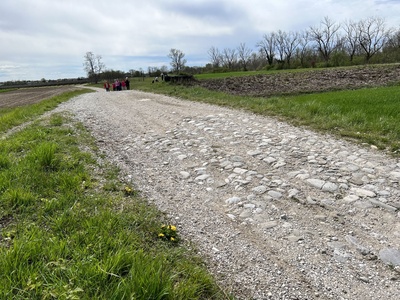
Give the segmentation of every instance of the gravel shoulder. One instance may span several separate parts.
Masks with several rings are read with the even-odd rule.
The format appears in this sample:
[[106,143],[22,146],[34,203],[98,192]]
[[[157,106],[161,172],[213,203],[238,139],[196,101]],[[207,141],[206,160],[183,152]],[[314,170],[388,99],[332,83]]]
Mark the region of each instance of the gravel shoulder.
[[259,116],[244,112],[137,91],[105,92],[99,89],[97,93],[84,94],[60,105],[55,111],[69,111],[93,133],[101,150],[122,169],[125,180],[130,182],[173,220],[183,238],[189,245],[193,244],[207,261],[209,270],[214,274],[219,283],[239,299],[397,299],[400,292],[400,161],[377,151],[281,122],[273,118]]

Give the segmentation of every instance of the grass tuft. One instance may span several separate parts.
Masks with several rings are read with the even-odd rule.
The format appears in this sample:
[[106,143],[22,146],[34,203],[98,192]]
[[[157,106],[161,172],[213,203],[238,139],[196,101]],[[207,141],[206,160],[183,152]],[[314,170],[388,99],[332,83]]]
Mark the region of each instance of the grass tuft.
[[16,188],[14,189],[9,189],[4,193],[3,198],[5,204],[9,207],[17,210],[29,206],[35,202],[35,197],[31,192],[26,190],[22,188]]
[[46,143],[48,142],[40,144],[34,151],[33,154],[33,158],[32,158],[35,163],[39,167],[46,171],[55,171],[59,165],[59,163],[57,160],[55,156],[57,145],[53,143]]

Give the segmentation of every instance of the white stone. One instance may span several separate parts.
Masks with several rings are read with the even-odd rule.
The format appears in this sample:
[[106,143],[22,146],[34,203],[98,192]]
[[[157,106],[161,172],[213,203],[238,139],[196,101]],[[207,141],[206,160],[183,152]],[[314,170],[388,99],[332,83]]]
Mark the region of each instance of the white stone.
[[228,199],[225,201],[227,204],[235,204],[241,201],[241,198],[239,197],[232,197]]
[[275,169],[279,168],[286,165],[286,162],[282,161],[278,161],[273,167]]
[[325,181],[318,179],[314,179],[310,178],[312,179],[307,179],[306,182],[313,187],[320,189],[322,189],[322,188],[325,183]]
[[276,160],[276,159],[272,157],[266,157],[268,158],[264,158],[263,161],[269,164],[271,164],[277,161]]
[[254,193],[259,195],[265,193],[267,191],[267,187],[266,187],[262,185],[260,186],[258,186],[252,189],[252,193],[253,191]]
[[185,171],[181,171],[180,174],[181,178],[186,179],[190,177],[190,173],[189,173]]
[[379,257],[384,263],[395,266],[400,266],[400,252],[398,249],[390,248],[384,248],[386,249],[382,249],[379,253]]
[[248,151],[247,154],[251,156],[256,156],[262,154],[262,151],[260,150],[251,150],[253,151]]
[[348,195],[344,197],[343,200],[344,202],[351,203],[356,201],[359,200],[359,196],[355,195]]
[[207,174],[202,174],[204,175],[197,176],[195,179],[195,181],[203,181],[209,178],[211,176]]
[[331,192],[335,192],[338,188],[338,186],[334,183],[330,182],[326,182],[322,187],[322,191]]
[[396,180],[400,180],[400,172],[398,172],[392,171],[394,172],[390,172],[390,174],[389,174],[391,178]]
[[283,195],[279,192],[271,190],[271,191],[268,192],[268,195],[272,197],[274,199],[280,199],[282,196]]
[[376,197],[376,194],[373,192],[369,190],[358,188],[352,188],[351,191],[355,194],[360,197]]
[[233,172],[237,174],[240,174],[241,175],[247,172],[248,170],[240,168],[234,168]]
[[262,224],[261,223],[261,227],[265,229],[269,229],[277,226],[278,224],[278,222],[276,221],[269,221],[267,222],[266,222]]

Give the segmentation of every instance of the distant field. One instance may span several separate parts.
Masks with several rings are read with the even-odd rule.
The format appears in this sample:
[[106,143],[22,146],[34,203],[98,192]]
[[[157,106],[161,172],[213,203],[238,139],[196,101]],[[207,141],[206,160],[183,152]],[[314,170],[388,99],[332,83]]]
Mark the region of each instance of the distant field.
[[30,88],[26,88],[7,90],[0,92],[0,108],[11,108],[31,104],[37,103],[44,99],[53,97],[61,94],[66,92],[74,91],[80,89],[75,86],[57,86],[55,87],[46,87]]

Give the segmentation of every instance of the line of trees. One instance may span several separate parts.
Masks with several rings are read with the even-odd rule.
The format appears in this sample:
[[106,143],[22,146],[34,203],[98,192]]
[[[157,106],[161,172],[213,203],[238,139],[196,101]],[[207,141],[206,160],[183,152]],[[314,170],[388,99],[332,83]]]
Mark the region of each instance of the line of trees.
[[205,72],[222,72],[226,71],[297,68],[341,66],[377,63],[392,63],[400,61],[400,29],[388,28],[384,19],[377,17],[372,17],[357,21],[347,21],[342,24],[332,21],[329,17],[325,17],[318,26],[310,26],[307,30],[299,31],[284,31],[280,30],[264,34],[261,40],[256,43],[254,51],[244,43],[240,43],[237,48],[225,48],[221,50],[213,46],[208,51],[210,62],[204,67],[187,67],[184,53],[177,49],[171,49],[167,56],[170,60],[171,70],[167,66],[155,67],[148,67],[147,73],[141,69],[137,70],[132,69],[127,72],[107,70],[101,60],[101,56],[95,55],[91,52],[86,52],[84,66],[90,80],[96,82],[103,79],[122,78],[126,76],[134,77],[157,76],[171,72],[176,74],[183,73],[195,74]]
[[214,70],[252,70],[266,68],[285,68],[353,65],[358,64],[399,62],[400,58],[400,30],[395,30],[387,27],[384,19],[377,17],[372,17],[358,21],[348,21],[343,24],[336,23],[326,16],[318,26],[311,26],[308,30],[287,32],[280,30],[264,34],[262,39],[255,45],[258,51],[254,51],[242,43],[235,49],[224,48],[222,51],[212,45],[208,52],[210,63],[206,68]]
[[[112,70],[106,69],[105,65],[102,61],[101,55],[96,55],[91,52],[87,52],[84,56],[84,61],[83,66],[88,78],[92,82],[97,83],[101,80],[110,80],[118,78],[123,78],[127,76],[132,77],[144,77],[145,75],[152,76],[160,76],[162,73],[167,74],[169,71],[166,66],[158,67],[148,67],[147,74],[141,68],[138,70],[130,69],[129,72],[126,72],[118,70]],[[187,61],[185,58],[185,55],[181,50],[172,48],[168,54],[168,58],[170,58],[171,72],[178,74],[183,71],[186,67],[185,65]]]

